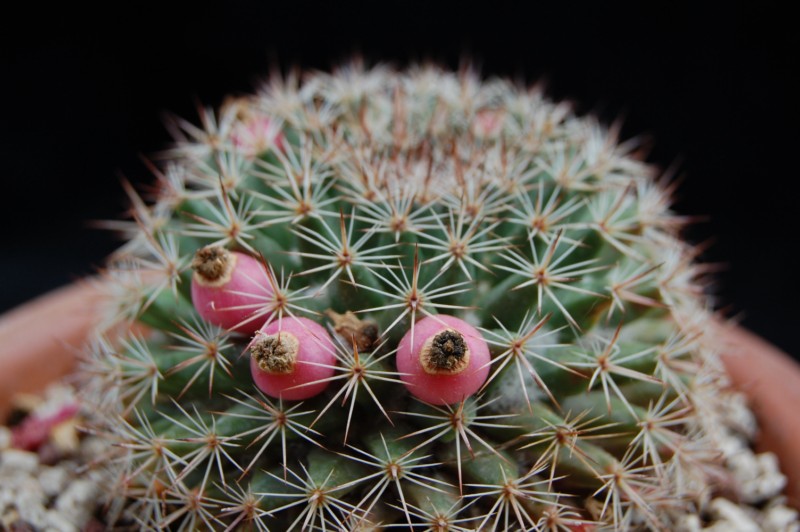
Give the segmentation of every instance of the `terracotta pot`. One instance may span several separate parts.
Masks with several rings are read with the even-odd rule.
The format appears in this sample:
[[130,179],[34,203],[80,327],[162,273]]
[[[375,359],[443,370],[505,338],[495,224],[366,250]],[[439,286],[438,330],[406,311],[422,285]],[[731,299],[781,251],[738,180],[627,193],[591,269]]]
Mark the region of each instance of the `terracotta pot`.
[[[11,397],[16,393],[37,391],[50,382],[69,373],[73,369],[78,351],[98,316],[102,294],[96,283],[80,282],[50,293],[0,316],[0,422],[7,414]],[[734,326],[720,325],[717,330],[725,348],[723,359],[735,387],[747,395],[760,424],[760,435],[757,442],[757,450],[774,452],[779,456],[782,471],[788,476],[787,496],[794,507],[800,508],[800,378],[800,366],[776,348],[750,332]]]
[[13,394],[38,391],[47,384],[67,374],[73,369],[78,352],[97,319],[100,305],[103,296],[97,284],[85,280],[56,290],[29,302],[0,316],[0,423],[8,413]]

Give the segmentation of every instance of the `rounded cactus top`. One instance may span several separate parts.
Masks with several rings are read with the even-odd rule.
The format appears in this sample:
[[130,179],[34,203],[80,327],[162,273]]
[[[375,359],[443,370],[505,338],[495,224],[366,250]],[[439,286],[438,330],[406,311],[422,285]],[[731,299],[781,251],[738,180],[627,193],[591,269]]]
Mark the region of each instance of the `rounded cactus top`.
[[[703,335],[709,312],[693,248],[680,240],[681,218],[670,211],[669,190],[637,155],[635,141],[620,142],[615,131],[546,99],[538,89],[422,65],[402,71],[353,63],[333,72],[275,78],[253,95],[227,100],[218,111],[203,109],[199,125],[174,119],[175,142],[157,173],[158,193],[149,204],[132,193],[134,218],[126,242],[108,263],[115,303],[91,353],[89,391],[105,414],[105,431],[118,440],[121,482],[147,526],[248,523],[254,526],[346,528],[357,523],[404,523],[439,530],[484,529],[506,522],[510,530],[635,524],[664,529],[706,489],[723,383],[712,345]],[[260,339],[258,329],[271,333],[298,319],[315,322],[285,338],[298,353],[322,348],[308,363],[282,366],[280,392],[262,394],[268,379],[240,355]],[[227,250],[248,258],[231,262],[252,264],[218,286],[192,286],[192,268],[214,275]],[[116,326],[135,322],[149,326],[147,336]],[[304,398],[302,406],[268,396]]]

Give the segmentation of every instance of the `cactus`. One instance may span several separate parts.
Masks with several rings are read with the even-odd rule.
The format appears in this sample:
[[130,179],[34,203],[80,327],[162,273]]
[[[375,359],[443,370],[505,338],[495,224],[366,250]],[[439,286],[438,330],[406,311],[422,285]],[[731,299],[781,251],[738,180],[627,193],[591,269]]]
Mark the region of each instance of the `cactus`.
[[200,127],[178,118],[171,123],[176,141],[156,170],[156,194],[141,199],[131,188],[132,219],[125,228],[128,240],[107,264],[111,309],[85,360],[86,393],[102,416],[94,430],[115,444],[107,461],[117,479],[111,492],[121,517],[155,529],[356,530],[389,527],[435,530],[586,530],[598,527],[666,529],[712,494],[719,461],[713,442],[726,382],[706,330],[711,317],[695,250],[678,237],[684,221],[670,210],[670,185],[636,155],[636,142],[619,142],[617,132],[546,99],[538,89],[427,66],[401,71],[352,63],[331,74],[275,77],[255,95],[227,100],[218,111],[202,109]]

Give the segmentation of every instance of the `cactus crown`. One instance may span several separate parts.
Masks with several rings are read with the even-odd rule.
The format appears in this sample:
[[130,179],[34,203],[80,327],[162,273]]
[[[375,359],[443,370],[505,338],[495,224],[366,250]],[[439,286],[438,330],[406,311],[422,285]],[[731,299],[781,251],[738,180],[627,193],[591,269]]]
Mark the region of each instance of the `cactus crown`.
[[[175,119],[176,142],[156,174],[158,191],[149,203],[132,193],[133,215],[127,242],[108,263],[114,307],[87,360],[89,394],[104,416],[98,429],[115,443],[116,495],[140,524],[152,528],[356,529],[374,526],[406,526],[427,530],[578,530],[593,524],[660,529],[706,494],[714,459],[709,440],[722,381],[716,360],[702,333],[708,319],[692,248],[678,239],[681,220],[670,211],[668,194],[651,167],[635,157],[635,143],[618,141],[615,132],[544,98],[538,90],[422,66],[401,72],[352,64],[332,73],[274,79],[253,96],[228,100],[218,112],[203,110],[200,126]],[[437,405],[415,398],[420,387],[460,387],[456,381],[433,380],[419,386],[394,360],[426,335],[421,319],[449,315],[475,327],[475,334],[443,322],[424,355],[445,374],[418,377],[449,379],[465,359],[481,360],[471,341],[485,342],[492,357],[463,373],[486,372],[471,391]],[[235,288],[219,287],[228,304],[215,303],[214,312],[245,311],[250,333],[201,318],[190,293],[193,269],[213,275],[225,265],[219,247],[244,254],[261,264]],[[286,385],[283,394],[317,385],[322,391],[302,401],[272,397],[255,386],[248,358],[299,341],[297,366],[327,372],[308,383]],[[322,345],[322,333],[300,328],[295,341],[257,330],[271,325],[280,331],[296,318],[307,318],[327,328],[331,343]],[[332,362],[301,362],[299,353],[310,345],[308,335]]]

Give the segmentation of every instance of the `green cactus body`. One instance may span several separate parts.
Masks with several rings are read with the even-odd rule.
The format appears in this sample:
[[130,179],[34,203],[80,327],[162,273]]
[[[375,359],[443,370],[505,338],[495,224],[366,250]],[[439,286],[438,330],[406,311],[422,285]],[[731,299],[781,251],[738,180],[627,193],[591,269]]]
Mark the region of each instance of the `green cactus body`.
[[[134,236],[108,263],[114,308],[86,361],[87,393],[103,415],[97,430],[116,444],[111,462],[118,481],[113,494],[142,527],[167,529],[354,530],[396,526],[427,530],[583,530],[596,527],[664,529],[711,491],[713,416],[697,414],[715,410],[709,399],[724,401],[724,378],[704,330],[710,318],[691,247],[679,240],[680,219],[669,210],[669,198],[650,167],[610,131],[531,90],[503,81],[421,67],[402,72],[351,65],[333,74],[275,80],[254,96],[230,101],[217,113],[205,111],[202,128],[176,121],[179,137],[158,177],[159,193],[150,206],[137,199]],[[259,392],[250,376],[248,337],[202,321],[192,304],[190,263],[197,249],[212,244],[264,260],[269,288],[258,309],[262,321],[306,317],[329,329],[335,343],[335,369],[324,392],[303,401],[278,400]],[[393,362],[400,339],[419,319],[442,314],[456,316],[477,328],[491,351],[490,375],[477,393],[456,404],[432,405],[413,399]]]

